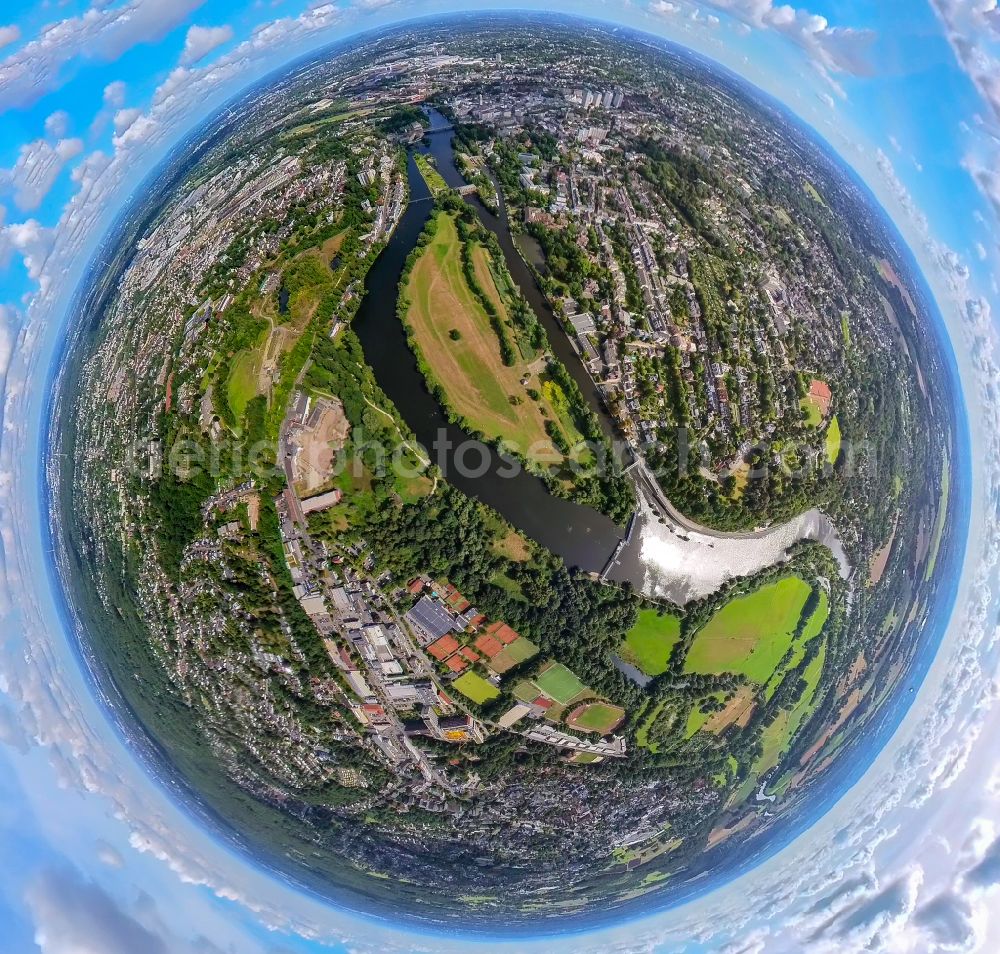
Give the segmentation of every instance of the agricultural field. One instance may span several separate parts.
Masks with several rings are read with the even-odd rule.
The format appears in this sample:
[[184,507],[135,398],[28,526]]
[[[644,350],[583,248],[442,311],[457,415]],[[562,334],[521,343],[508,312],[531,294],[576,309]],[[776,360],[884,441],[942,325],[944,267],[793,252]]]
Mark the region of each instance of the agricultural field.
[[934,572],[947,518],[947,508],[950,492],[950,483],[951,475],[950,462],[946,452],[942,462],[941,487],[929,556],[924,576],[925,580],[930,580]]
[[753,689],[749,686],[742,686],[727,702],[725,708],[710,715],[703,725],[704,730],[717,735],[732,724],[744,727],[756,708],[756,703]]
[[822,672],[827,649],[824,645],[802,674],[807,685],[794,708],[780,712],[771,724],[765,728],[763,735],[763,751],[753,770],[754,775],[759,778],[776,766],[787,749],[797,729],[811,713],[813,700]]
[[466,672],[452,682],[452,686],[457,690],[477,704],[483,704],[497,698],[501,692],[491,683],[474,672]]
[[680,637],[680,621],[676,616],[669,614],[661,614],[658,610],[647,608],[639,611],[636,623],[627,634],[625,640],[619,650],[619,657],[634,665],[647,675],[655,677],[665,672],[673,649]]
[[709,674],[734,673],[743,675],[761,685],[767,683],[791,645],[795,629],[811,591],[809,584],[798,576],[788,576],[765,586],[746,596],[733,600],[717,612],[696,635],[688,654],[685,667],[688,672]]
[[[527,459],[542,465],[561,463],[564,459],[547,433],[546,422],[557,422],[567,446],[573,447],[582,437],[562,411],[558,384],[545,379],[543,366],[516,357],[509,366],[501,361],[501,343],[488,315],[464,277],[461,242],[453,215],[439,211],[433,238],[414,266],[407,282],[408,309],[406,319],[411,334],[434,385],[442,389],[446,405],[471,428],[491,440],[503,439]],[[486,293],[490,298],[500,295],[487,267]],[[474,254],[486,254],[478,246]],[[506,310],[499,320],[506,322]],[[539,396],[535,401],[529,389]]]

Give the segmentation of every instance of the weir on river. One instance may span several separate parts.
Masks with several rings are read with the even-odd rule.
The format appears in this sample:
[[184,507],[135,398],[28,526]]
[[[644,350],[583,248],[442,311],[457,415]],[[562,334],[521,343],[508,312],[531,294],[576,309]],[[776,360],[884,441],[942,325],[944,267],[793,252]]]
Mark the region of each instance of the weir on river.
[[[788,523],[757,534],[727,535],[701,528],[647,500],[639,479],[632,475],[640,506],[628,532],[599,511],[551,495],[542,480],[449,422],[443,408],[427,388],[396,312],[399,286],[407,259],[434,210],[431,194],[410,153],[406,166],[411,200],[387,246],[366,276],[365,294],[353,325],[380,385],[451,485],[493,508],[520,531],[572,565],[612,581],[630,583],[643,592],[682,603],[714,591],[730,577],[748,574],[780,561],[789,545],[800,539],[817,539],[832,549],[846,578],[851,570],[835,530],[826,516],[815,509]],[[573,377],[610,441],[618,441],[617,429],[605,409],[598,389],[549,305],[534,276],[515,245],[501,194],[499,216],[492,215],[474,194],[466,197],[485,227],[496,236],[510,274],[546,330],[551,351]],[[437,110],[427,109],[432,123],[424,146],[417,147],[431,156],[449,188],[459,189],[468,186],[454,163],[453,128]],[[624,463],[633,463],[631,452],[626,450]]]

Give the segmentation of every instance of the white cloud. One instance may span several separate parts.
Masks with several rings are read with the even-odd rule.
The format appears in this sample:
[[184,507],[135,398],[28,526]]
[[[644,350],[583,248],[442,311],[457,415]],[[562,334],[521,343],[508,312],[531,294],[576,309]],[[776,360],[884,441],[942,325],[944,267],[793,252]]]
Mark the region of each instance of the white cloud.
[[53,246],[54,238],[53,230],[45,227],[34,218],[26,221],[5,226],[0,221],[0,269],[8,262],[12,253],[16,253],[20,255],[31,279],[42,282],[44,268]]
[[125,81],[114,81],[106,85],[103,92],[103,101],[106,106],[113,107],[119,107],[124,104],[127,87]]
[[[688,19],[694,23],[707,25],[712,28],[719,26],[721,22],[720,18],[714,14],[704,14],[700,7],[696,6],[688,13]],[[668,6],[673,6],[676,8],[674,12],[679,12],[681,8],[676,4],[668,4]]]
[[990,148],[996,145],[992,139],[987,139],[983,142],[992,154],[985,157],[975,156],[970,156],[966,158],[964,165],[982,194],[990,203],[996,213],[1000,216],[1000,173],[996,167],[1000,160],[1000,149]]
[[96,844],[96,856],[99,861],[107,867],[121,870],[125,865],[125,860],[120,851],[112,845],[103,840],[99,839]]
[[80,154],[84,147],[82,140],[75,138],[64,138],[53,143],[46,139],[39,139],[22,146],[14,166],[8,169],[0,169],[0,188],[13,193],[15,203],[20,209],[29,211],[37,208],[51,189],[66,164]]
[[44,954],[166,954],[167,949],[163,941],[118,907],[115,901],[95,884],[84,881],[70,871],[45,871],[26,890],[26,900],[35,920],[35,942]]
[[105,86],[102,98],[102,105],[91,123],[89,130],[89,135],[92,140],[96,139],[107,127],[115,112],[123,106],[126,98],[127,86],[124,81],[113,81]]
[[0,48],[7,46],[19,40],[21,36],[20,28],[16,25],[10,25],[6,26],[0,26]]
[[49,115],[46,119],[44,124],[46,135],[56,138],[61,138],[65,136],[69,129],[70,119],[69,114],[64,110],[59,110]]
[[[782,34],[803,49],[824,74],[826,70],[842,71],[854,74],[865,74],[870,70],[864,55],[875,36],[872,31],[832,26],[825,16],[772,0],[702,0],[701,6],[721,11],[735,18],[747,28],[768,29]],[[675,13],[681,8],[670,0],[655,0],[650,5],[650,10],[661,15]]]
[[187,33],[183,50],[180,59],[180,65],[189,66],[201,61],[211,52],[234,38],[232,26],[226,25],[215,27],[203,27],[195,25],[191,27]]
[[122,109],[117,111],[114,116],[114,128],[116,137],[121,138],[136,122],[143,114],[142,110],[133,106],[132,108]]
[[939,17],[958,63],[977,89],[990,114],[987,129],[967,130],[974,135],[976,146],[966,158],[965,167],[995,211],[1000,216],[1000,178],[996,171],[1000,161],[1000,51],[997,46],[1000,41],[1000,8],[994,0],[931,0],[931,5]]
[[49,25],[39,34],[0,62],[0,108],[28,106],[64,83],[66,67],[78,59],[113,60],[135,45],[158,40],[184,21],[205,0],[173,0],[169,4],[156,0],[129,0],[117,7],[92,6],[79,16],[67,18]]
[[[6,706],[0,706],[0,741],[22,754],[26,753],[30,746],[28,738],[23,727],[14,712]],[[2,352],[5,346],[3,325],[0,323],[0,361],[4,361]],[[0,364],[0,385],[2,385],[5,368]]]
[[652,13],[661,16],[672,16],[678,14],[682,8],[678,4],[667,0],[654,0],[650,4],[649,8]]

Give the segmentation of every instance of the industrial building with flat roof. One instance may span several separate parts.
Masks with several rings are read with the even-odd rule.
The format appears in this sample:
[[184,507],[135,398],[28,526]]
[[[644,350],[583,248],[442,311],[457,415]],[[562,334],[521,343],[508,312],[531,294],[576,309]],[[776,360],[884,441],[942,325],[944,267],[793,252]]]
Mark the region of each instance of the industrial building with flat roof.
[[431,642],[452,631],[456,628],[454,617],[438,602],[424,595],[406,615],[406,619],[420,632],[422,645],[426,645]]

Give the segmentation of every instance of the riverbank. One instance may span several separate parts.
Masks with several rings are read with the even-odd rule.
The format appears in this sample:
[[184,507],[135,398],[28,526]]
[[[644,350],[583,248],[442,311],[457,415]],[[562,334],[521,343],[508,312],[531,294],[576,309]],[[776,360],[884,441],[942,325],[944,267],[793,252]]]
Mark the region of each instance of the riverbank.
[[[832,548],[846,578],[850,570],[835,530],[826,516],[814,510],[780,526],[753,533],[724,534],[687,521],[668,501],[641,459],[630,475],[638,501],[635,524],[626,540],[626,529],[595,509],[553,496],[540,480],[448,420],[447,412],[427,388],[398,317],[396,305],[405,264],[434,208],[431,193],[411,152],[407,168],[411,200],[389,244],[369,272],[365,282],[366,292],[353,325],[381,387],[395,404],[431,460],[457,489],[497,510],[512,525],[571,565],[616,583],[627,583],[646,595],[682,603],[717,590],[726,580],[758,571],[783,559],[789,546],[802,539],[819,540]],[[576,383],[608,439],[620,439],[597,386],[563,329],[515,243],[502,199],[499,215],[494,215],[474,196],[465,197],[483,225],[496,236],[511,277],[544,328],[553,353]],[[442,115],[430,109],[431,125],[424,150],[432,157],[437,172],[449,187],[458,189],[466,184],[454,162],[453,131]]]

